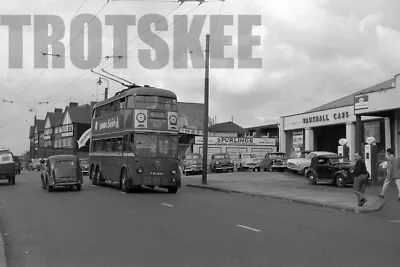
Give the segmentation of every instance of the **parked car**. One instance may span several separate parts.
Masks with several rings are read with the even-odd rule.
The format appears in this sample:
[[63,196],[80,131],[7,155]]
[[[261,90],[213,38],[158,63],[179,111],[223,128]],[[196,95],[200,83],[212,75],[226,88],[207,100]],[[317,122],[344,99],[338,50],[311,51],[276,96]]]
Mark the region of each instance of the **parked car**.
[[310,184],[314,185],[320,182],[327,182],[331,184],[335,184],[336,186],[343,187],[348,184],[353,184],[355,175],[353,171],[354,163],[350,163],[348,159],[344,157],[336,155],[320,155],[312,157],[311,161],[311,165],[306,172],[306,176]]
[[16,174],[20,174],[21,173],[22,165],[18,156],[14,156],[15,167],[16,169]]
[[87,175],[88,177],[89,173],[89,163],[87,158],[81,158],[83,159],[79,159],[80,167],[82,171],[82,175]]
[[188,153],[190,154],[186,154],[181,162],[182,170],[183,174],[187,175],[189,174],[202,173],[202,158],[201,154],[197,153]]
[[83,183],[82,171],[80,168],[79,161],[77,157],[73,155],[56,155],[48,158],[45,163],[43,169],[41,173],[41,177],[42,187],[48,190],[49,192],[58,187],[67,187],[71,188],[76,187],[76,190],[80,190]]
[[211,172],[224,171],[234,171],[234,164],[230,157],[227,153],[215,153],[217,154],[212,154],[211,158],[210,167]]
[[321,151],[300,151],[292,153],[291,157],[287,160],[287,168],[289,171],[293,171],[298,173],[302,175],[304,175],[307,169],[310,167],[311,163],[311,158],[315,156],[322,155],[338,155],[336,154],[331,152]]
[[238,167],[238,171],[249,170],[251,170],[256,171],[254,170],[260,171],[260,161],[254,153],[241,153],[243,154],[239,154],[239,160]]
[[14,157],[13,155],[10,151],[6,150],[2,150],[1,152],[0,150],[0,180],[8,180],[9,185],[10,184],[15,185],[16,169],[16,165],[14,161]]
[[261,169],[265,171],[269,171],[271,172],[275,170],[284,171],[286,168],[287,160],[287,156],[285,153],[281,152],[270,152],[272,153],[267,153],[261,163]]

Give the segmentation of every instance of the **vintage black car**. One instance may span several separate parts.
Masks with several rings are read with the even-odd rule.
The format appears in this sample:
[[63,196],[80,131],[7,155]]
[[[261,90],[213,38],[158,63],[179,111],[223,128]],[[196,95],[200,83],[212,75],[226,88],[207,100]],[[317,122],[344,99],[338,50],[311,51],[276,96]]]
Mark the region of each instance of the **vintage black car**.
[[338,155],[320,155],[312,158],[311,161],[311,165],[306,172],[306,176],[310,184],[314,185],[320,182],[327,182],[338,186],[343,187],[348,184],[353,184],[354,180],[354,176],[353,171],[354,164],[350,163],[347,158],[342,157]]
[[271,153],[267,153],[261,163],[261,169],[265,171],[269,171],[271,172],[275,170],[284,171],[286,168],[287,161],[287,157],[285,153],[279,152],[269,152]]
[[231,159],[229,155],[226,153],[215,153],[217,154],[212,154],[211,158],[210,167],[211,172],[224,171],[234,171],[234,163]]
[[46,160],[42,170],[41,177],[42,187],[48,190],[49,192],[58,187],[68,187],[72,189],[74,186],[79,192],[83,183],[83,177],[78,158],[73,155],[56,155],[50,157]]
[[9,185],[10,184],[15,185],[16,171],[16,165],[14,161],[14,157],[12,153],[10,151],[6,150],[0,150],[0,180],[8,180]]
[[181,164],[182,168],[183,174],[187,175],[190,174],[202,173],[202,158],[201,154],[197,153],[190,153],[185,155]]

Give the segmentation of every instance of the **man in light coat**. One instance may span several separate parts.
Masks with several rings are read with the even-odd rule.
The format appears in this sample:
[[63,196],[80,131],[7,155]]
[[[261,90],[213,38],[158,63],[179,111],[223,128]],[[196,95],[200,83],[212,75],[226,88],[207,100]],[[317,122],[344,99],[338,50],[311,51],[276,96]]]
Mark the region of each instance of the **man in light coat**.
[[382,198],[384,198],[386,192],[391,182],[393,181],[396,183],[398,191],[398,199],[400,202],[400,159],[395,158],[394,155],[394,150],[390,148],[388,149],[387,150],[387,175],[384,183],[382,189],[381,193],[379,196]]

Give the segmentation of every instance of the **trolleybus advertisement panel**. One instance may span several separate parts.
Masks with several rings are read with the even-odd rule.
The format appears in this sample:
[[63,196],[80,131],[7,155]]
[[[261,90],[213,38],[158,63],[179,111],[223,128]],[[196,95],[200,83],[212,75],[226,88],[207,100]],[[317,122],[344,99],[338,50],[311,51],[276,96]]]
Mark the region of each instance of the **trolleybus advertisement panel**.
[[148,110],[142,109],[136,109],[134,119],[135,125],[134,123],[136,129],[160,130],[169,130],[178,131],[177,118],[177,113],[168,111],[169,112],[163,111]]

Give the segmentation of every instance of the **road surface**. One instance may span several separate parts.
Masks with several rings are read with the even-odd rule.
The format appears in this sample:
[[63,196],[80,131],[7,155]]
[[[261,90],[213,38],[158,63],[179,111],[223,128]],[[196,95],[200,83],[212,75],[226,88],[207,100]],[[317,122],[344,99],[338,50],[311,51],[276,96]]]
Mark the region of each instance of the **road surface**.
[[0,184],[0,225],[6,246],[7,263],[9,267],[64,267],[81,266],[85,267],[166,266],[176,267],[235,266],[308,266],[364,266],[399,266],[400,230],[400,203],[393,201],[380,214],[355,214],[275,200],[182,187],[178,194],[169,194],[162,191],[144,190],[138,193],[123,194],[117,188],[92,186],[86,177],[82,192],[64,190],[50,193],[41,188],[38,172],[23,171],[17,178],[15,186]]

